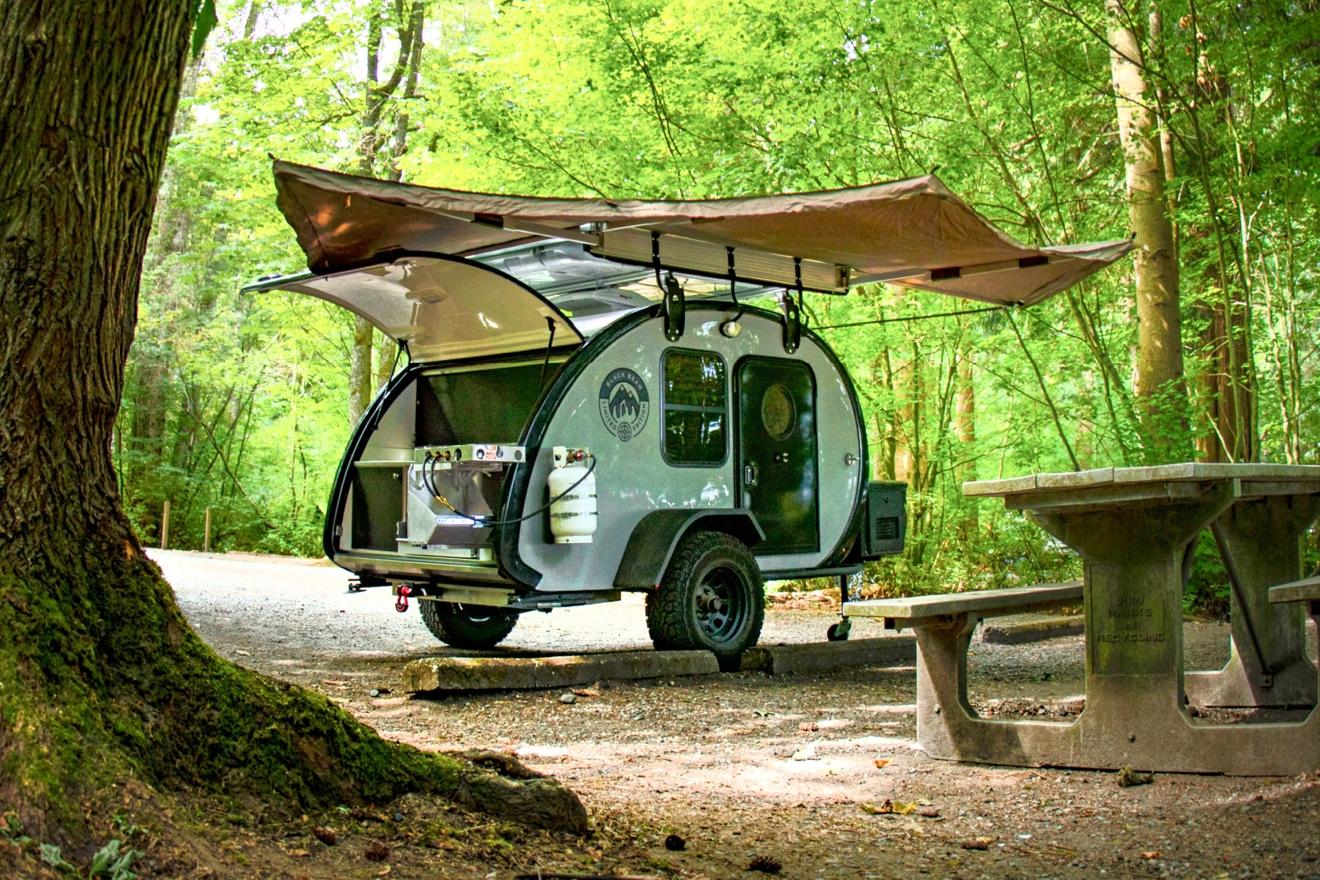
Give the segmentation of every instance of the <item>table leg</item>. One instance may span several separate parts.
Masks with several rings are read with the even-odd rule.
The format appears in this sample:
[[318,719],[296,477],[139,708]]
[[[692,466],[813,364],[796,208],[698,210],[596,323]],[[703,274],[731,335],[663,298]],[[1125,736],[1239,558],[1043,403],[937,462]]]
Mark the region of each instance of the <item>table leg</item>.
[[964,614],[914,627],[917,644],[917,730],[919,745],[932,758],[981,763],[1028,766],[1077,764],[1076,724],[1036,720],[1010,721],[980,718],[972,708],[967,698],[967,652],[971,636],[979,621],[976,615]]
[[1182,708],[1181,573],[1183,547],[1234,499],[1232,485],[1175,503],[1156,500],[1142,507],[1117,509],[1082,506],[1029,512],[1032,519],[1084,556],[1086,581],[1084,597],[1087,633],[1086,708],[1075,723],[992,720],[978,717],[966,701],[966,652],[977,619],[968,615],[918,628],[918,739],[931,757],[1000,764],[1096,767],[1157,766],[1152,757],[1166,750],[1170,731],[1186,731],[1188,720]]
[[1085,569],[1086,663],[1086,707],[1084,711],[1088,759],[1100,766],[1142,765],[1142,756],[1166,741],[1172,730],[1185,728],[1182,645],[1182,568],[1184,547],[1234,500],[1231,487],[1224,487],[1193,501],[1114,509],[1032,512],[1032,519],[1082,555]]
[[1076,747],[1069,763],[1076,766],[1117,767],[1253,775],[1288,775],[1320,768],[1320,709],[1312,711],[1305,722],[1286,724],[1203,724],[1191,719],[1184,704],[1181,607],[1183,549],[1197,534],[1227,510],[1237,496],[1236,486],[1226,482],[1193,503],[1175,500],[1122,509],[1034,511],[1032,518],[1083,555],[1086,570],[1087,702],[1072,739]]
[[1300,540],[1320,513],[1320,498],[1279,496],[1239,501],[1214,524],[1221,552],[1236,571],[1243,592],[1231,598],[1232,643],[1230,659],[1221,671],[1187,673],[1186,692],[1192,704],[1221,707],[1303,707],[1317,704],[1317,670],[1306,655],[1306,610],[1298,603],[1271,605],[1268,600],[1268,587],[1297,579],[1301,574]]
[[967,700],[967,654],[970,638],[978,622],[974,616],[960,615],[945,621],[929,623],[913,628],[917,644],[917,733],[919,744],[932,757],[957,760],[961,757],[960,745],[968,742],[968,723],[977,717]]

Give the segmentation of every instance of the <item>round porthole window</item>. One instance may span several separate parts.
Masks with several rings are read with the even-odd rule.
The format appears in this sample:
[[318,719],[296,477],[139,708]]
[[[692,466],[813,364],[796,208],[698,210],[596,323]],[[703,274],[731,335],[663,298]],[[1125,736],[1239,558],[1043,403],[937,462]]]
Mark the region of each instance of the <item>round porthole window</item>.
[[767,388],[762,397],[760,411],[763,428],[770,437],[777,440],[785,439],[791,434],[796,423],[796,410],[792,397],[782,384],[774,383]]

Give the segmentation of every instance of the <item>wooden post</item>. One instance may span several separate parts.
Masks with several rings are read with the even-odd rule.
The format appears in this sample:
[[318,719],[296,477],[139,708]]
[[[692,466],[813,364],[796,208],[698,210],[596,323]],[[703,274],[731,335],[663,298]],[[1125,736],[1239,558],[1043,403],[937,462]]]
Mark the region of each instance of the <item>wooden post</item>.
[[206,507],[204,513],[204,531],[203,552],[209,553],[211,546],[211,535],[212,513],[211,507]]
[[163,505],[160,540],[160,549],[164,550],[168,549],[169,531],[170,503],[167,499]]

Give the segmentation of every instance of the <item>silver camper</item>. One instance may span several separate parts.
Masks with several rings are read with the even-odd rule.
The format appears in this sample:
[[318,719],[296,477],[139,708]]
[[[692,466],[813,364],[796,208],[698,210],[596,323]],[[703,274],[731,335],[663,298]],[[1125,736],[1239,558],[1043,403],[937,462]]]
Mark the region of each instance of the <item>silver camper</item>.
[[997,231],[931,177],[826,193],[693,202],[614,202],[493,196],[371,180],[276,162],[279,201],[309,259],[310,272],[250,285],[310,295],[350,309],[396,340],[409,359],[374,400],[349,440],[330,498],[324,537],[325,554],[368,586],[391,585],[402,610],[412,598],[437,639],[462,648],[491,648],[509,634],[521,613],[614,600],[627,590],[645,592],[648,629],[657,649],[706,649],[728,662],[755,643],[761,630],[766,580],[851,576],[867,561],[901,551],[904,539],[903,485],[870,481],[865,423],[851,380],[834,352],[802,319],[804,293],[842,294],[854,284],[883,280],[1009,305],[1040,300],[1122,256],[1127,242],[1031,249]]

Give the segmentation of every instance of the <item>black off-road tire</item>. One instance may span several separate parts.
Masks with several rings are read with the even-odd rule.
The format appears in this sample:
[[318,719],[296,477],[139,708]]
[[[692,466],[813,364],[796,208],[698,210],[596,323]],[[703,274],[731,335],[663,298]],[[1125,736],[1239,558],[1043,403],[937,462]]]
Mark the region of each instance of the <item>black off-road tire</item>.
[[723,532],[703,531],[687,535],[675,551],[658,589],[646,595],[646,614],[649,633],[657,650],[699,649],[714,652],[722,668],[731,668],[743,652],[757,643],[764,620],[764,584],[758,565],[748,548],[739,540]]
[[418,605],[422,619],[433,635],[442,642],[453,647],[468,649],[485,649],[493,647],[507,637],[517,622],[517,613],[490,607],[419,599]]

